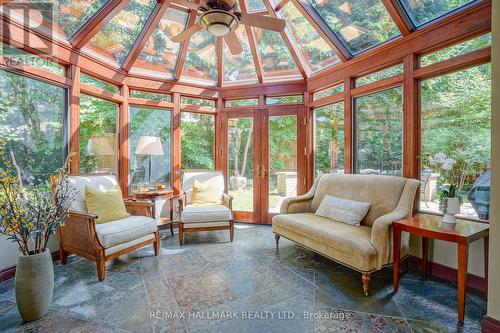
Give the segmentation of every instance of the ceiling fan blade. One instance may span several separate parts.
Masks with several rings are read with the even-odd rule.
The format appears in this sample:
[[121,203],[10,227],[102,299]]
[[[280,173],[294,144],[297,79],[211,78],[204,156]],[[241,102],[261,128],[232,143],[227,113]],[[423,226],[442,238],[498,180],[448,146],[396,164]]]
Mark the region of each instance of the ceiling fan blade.
[[285,20],[261,15],[257,14],[249,14],[241,13],[241,22],[242,24],[265,29],[279,32],[283,31],[286,25]]
[[240,42],[235,32],[234,31],[223,37],[232,55],[237,55],[241,54],[243,50]]
[[188,0],[176,0],[172,2],[174,2],[177,4],[190,9],[197,10],[198,10],[199,6],[199,5],[195,3]]
[[186,40],[190,37],[197,32],[202,29],[202,28],[199,23],[198,23],[185,30],[179,34],[175,36],[171,39],[173,43],[178,43],[182,42]]

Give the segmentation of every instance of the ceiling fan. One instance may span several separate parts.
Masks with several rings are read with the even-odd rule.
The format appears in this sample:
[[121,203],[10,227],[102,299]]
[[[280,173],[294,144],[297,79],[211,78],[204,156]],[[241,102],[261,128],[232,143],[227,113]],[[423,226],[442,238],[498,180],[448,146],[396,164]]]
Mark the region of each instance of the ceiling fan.
[[242,47],[235,32],[239,24],[247,25],[280,32],[284,30],[286,24],[285,20],[257,14],[248,14],[240,12],[235,0],[203,0],[199,6],[188,0],[181,0],[182,4],[189,8],[201,11],[202,13],[197,23],[172,38],[172,41],[178,43],[185,41],[195,33],[204,29],[214,36],[219,37],[223,37],[230,51],[234,55],[239,55],[242,51]]

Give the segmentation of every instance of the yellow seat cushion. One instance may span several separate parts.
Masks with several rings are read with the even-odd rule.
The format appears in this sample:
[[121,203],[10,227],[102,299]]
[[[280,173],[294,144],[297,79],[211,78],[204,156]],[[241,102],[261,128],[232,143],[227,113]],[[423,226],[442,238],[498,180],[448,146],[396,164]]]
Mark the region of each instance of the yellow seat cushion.
[[96,221],[97,224],[105,223],[111,221],[119,220],[131,216],[126,210],[120,187],[116,186],[109,190],[105,191],[89,186],[85,186],[85,199],[88,213],[95,214],[98,218]]
[[206,205],[204,206],[213,205],[221,205],[222,190],[219,185],[217,181],[210,180],[203,183],[197,180],[195,180],[193,184],[192,195],[192,205],[199,206]]

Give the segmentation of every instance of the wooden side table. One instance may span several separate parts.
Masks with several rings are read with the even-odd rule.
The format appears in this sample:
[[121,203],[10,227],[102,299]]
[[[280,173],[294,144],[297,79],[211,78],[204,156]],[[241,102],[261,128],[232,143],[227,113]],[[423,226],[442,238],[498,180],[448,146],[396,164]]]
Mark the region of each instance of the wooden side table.
[[[468,247],[470,243],[480,239],[484,239],[485,262],[484,262],[486,281],[488,270],[488,252],[489,224],[485,223],[463,220],[457,220],[457,225],[448,225],[442,222],[442,217],[440,216],[425,214],[421,214],[408,218],[394,222],[393,227],[393,258],[400,258],[400,246],[401,232],[405,231],[422,237],[422,275],[425,279],[428,273],[428,249],[429,239],[435,239],[457,243],[458,265],[457,275],[458,293],[458,320],[463,325],[465,309],[468,256]],[[399,276],[399,260],[394,260],[393,273],[393,284],[394,292],[398,292]]]
[[170,225],[171,234],[173,237],[173,225],[174,217],[173,219],[174,198],[176,198],[173,193],[173,190],[167,189],[168,190],[146,191],[140,192],[138,191],[133,193],[134,200],[139,200],[154,201],[158,199],[165,199],[169,201],[169,220],[164,219],[157,215],[156,211],[154,211],[154,215],[157,221],[158,227],[161,228],[164,226]]

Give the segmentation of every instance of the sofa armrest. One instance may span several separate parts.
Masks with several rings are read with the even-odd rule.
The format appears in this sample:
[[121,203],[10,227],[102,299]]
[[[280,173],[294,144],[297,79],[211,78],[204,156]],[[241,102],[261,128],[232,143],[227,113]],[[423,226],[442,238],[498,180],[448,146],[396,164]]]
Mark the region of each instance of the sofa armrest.
[[226,193],[223,193],[222,198],[222,204],[227,207],[231,210],[232,210],[232,206],[233,198],[232,196]]
[[132,215],[141,216],[146,216],[152,218],[153,218],[153,203],[146,201],[136,201],[129,199],[125,199],[127,200],[124,200],[125,207],[128,213]]
[[383,265],[390,263],[390,261],[392,254],[392,226],[393,222],[406,218],[411,217],[413,212],[413,207],[415,196],[420,185],[419,181],[411,179],[407,179],[405,186],[398,204],[395,210],[385,215],[378,217],[374,222],[372,226],[371,237],[371,243],[377,251],[378,255],[377,269],[381,269]]
[[280,209],[280,214],[305,213],[310,211],[310,206],[313,199],[321,176],[318,176],[315,180],[311,188],[307,193],[300,196],[287,198],[283,200]]
[[59,243],[60,248],[66,250],[75,249],[94,256],[98,256],[100,252],[104,250],[97,237],[95,227],[97,215],[82,212],[70,211],[65,221],[64,225],[60,227],[58,231]]
[[183,212],[184,206],[185,208],[187,198],[186,197],[186,193],[184,192],[180,192],[179,194],[174,196],[178,201],[179,211],[179,215]]

